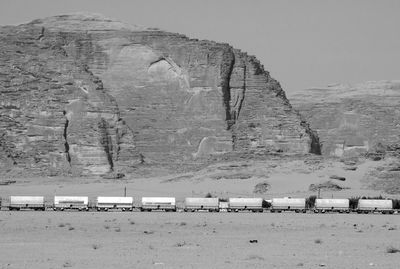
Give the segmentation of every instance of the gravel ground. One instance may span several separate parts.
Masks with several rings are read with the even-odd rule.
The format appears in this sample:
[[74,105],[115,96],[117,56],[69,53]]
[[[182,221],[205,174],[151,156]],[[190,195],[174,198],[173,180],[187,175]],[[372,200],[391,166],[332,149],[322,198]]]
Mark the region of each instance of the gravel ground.
[[319,214],[269,213],[174,213],[154,212],[150,213],[130,212],[37,212],[27,211],[15,212],[1,211],[0,216],[0,267],[5,269],[38,268],[206,268],[373,268],[398,268],[400,253],[388,253],[388,248],[400,249],[400,215]]

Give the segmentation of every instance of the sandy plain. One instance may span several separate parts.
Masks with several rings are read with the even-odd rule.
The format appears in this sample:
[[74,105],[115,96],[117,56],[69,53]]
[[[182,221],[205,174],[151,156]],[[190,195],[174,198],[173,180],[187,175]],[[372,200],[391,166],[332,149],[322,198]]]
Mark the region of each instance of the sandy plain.
[[[400,253],[388,253],[388,247],[400,247],[400,215],[317,214],[275,213],[172,213],[154,212],[150,213],[130,212],[37,212],[27,211],[15,212],[1,211],[0,216],[0,267],[6,269],[41,268],[361,268],[399,268]],[[251,244],[250,240],[258,240]]]
[[[6,198],[11,195],[38,195],[45,196],[50,202],[54,195],[81,195],[88,196],[93,199],[97,196],[124,196],[126,187],[127,196],[133,196],[136,203],[140,203],[140,197],[147,196],[172,196],[177,198],[178,202],[182,202],[185,197],[203,197],[209,193],[216,197],[222,198],[237,197],[261,197],[268,199],[287,196],[294,197],[306,197],[319,194],[309,190],[310,184],[318,184],[331,180],[329,176],[336,175],[346,177],[345,181],[332,180],[344,189],[340,191],[330,190],[321,190],[321,198],[348,198],[354,196],[375,196],[382,195],[389,198],[393,197],[399,199],[399,195],[389,195],[379,190],[368,188],[367,174],[376,167],[381,165],[385,162],[365,161],[359,164],[355,171],[344,170],[345,166],[342,162],[330,161],[317,162],[310,165],[301,160],[271,160],[269,161],[242,161],[219,163],[208,166],[195,172],[179,173],[165,172],[152,167],[148,168],[153,174],[144,176],[139,175],[127,177],[117,180],[98,178],[50,177],[32,178],[14,178],[17,183],[0,187],[0,197]],[[267,192],[260,194],[254,193],[254,189],[257,184],[267,182],[270,186]]]
[[[399,268],[400,252],[390,253],[389,248],[400,249],[400,215],[359,214],[233,213],[173,213],[153,212],[149,213],[133,212],[40,212],[24,211],[18,212],[0,211],[0,269],[41,268],[339,268]],[[129,177],[119,180],[96,178],[16,178],[16,183],[0,187],[0,197],[6,200],[9,195],[45,195],[47,205],[51,205],[53,195],[86,195],[93,204],[96,196],[122,196],[126,187],[127,196],[133,196],[137,206],[142,196],[173,196],[177,198],[177,204],[181,206],[185,196],[204,197],[208,192],[217,197],[262,197],[266,199],[285,196],[307,197],[318,193],[309,190],[309,185],[327,181],[332,174],[346,177],[346,181],[338,183],[347,189],[340,191],[321,190],[321,197],[349,198],[353,196],[382,195],[399,199],[398,195],[386,195],[380,191],[369,189],[365,179],[368,171],[383,163],[366,161],[358,165],[355,171],[345,170],[342,163],[326,161],[309,165],[301,161],[283,162],[278,160],[266,162],[233,162],[211,165],[196,172],[162,175],[142,177]],[[254,194],[254,185],[267,181],[271,188],[264,194]],[[257,239],[257,243],[249,242]]]

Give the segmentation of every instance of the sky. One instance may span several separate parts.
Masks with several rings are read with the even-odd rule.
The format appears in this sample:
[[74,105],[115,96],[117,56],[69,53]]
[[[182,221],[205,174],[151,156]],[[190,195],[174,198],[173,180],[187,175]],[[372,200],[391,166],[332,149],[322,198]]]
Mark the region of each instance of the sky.
[[0,0],[0,25],[15,25],[39,18],[75,12],[90,12],[99,13],[126,23],[159,28],[171,32],[181,33],[193,38],[213,40],[230,44],[257,57],[274,78],[280,82],[286,92],[290,94],[302,89],[325,86],[338,83],[351,84],[375,80],[391,80],[400,79],[400,0],[394,0],[196,0],[28,0]]

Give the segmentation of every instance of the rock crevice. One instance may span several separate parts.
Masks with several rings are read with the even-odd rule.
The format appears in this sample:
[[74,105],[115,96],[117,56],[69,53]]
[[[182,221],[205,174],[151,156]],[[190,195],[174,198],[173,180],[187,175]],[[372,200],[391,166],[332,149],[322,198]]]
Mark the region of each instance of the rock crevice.
[[235,122],[235,117],[232,112],[231,107],[231,89],[230,85],[231,77],[233,69],[235,62],[235,56],[232,49],[228,48],[223,51],[221,66],[221,86],[223,98],[223,105],[225,109],[225,118],[227,125],[227,130],[230,130],[232,126]]
[[[68,131],[69,121],[67,117],[66,116],[64,127],[63,136],[65,143],[64,141],[64,145],[66,156],[67,161],[71,166],[71,158],[69,152],[70,149],[68,141]],[[63,114],[66,115],[66,111],[63,111]]]

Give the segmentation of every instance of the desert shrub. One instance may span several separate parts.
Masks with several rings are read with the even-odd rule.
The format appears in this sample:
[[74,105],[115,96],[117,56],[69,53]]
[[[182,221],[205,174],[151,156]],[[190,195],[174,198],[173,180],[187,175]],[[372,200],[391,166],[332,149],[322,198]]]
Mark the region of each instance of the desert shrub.
[[387,199],[385,198],[381,195],[373,197],[365,196],[361,197],[361,199],[370,199],[373,200],[371,199],[376,200],[383,200]]
[[350,209],[356,209],[358,206],[358,199],[359,201],[360,197],[352,197],[350,198],[349,199],[349,205]]
[[322,240],[320,239],[316,239],[315,238],[314,243],[318,244],[322,244]]
[[75,230],[75,228],[71,226],[67,229],[70,231]]
[[393,205],[393,209],[400,209],[400,199],[392,199]]
[[315,206],[315,202],[317,197],[318,196],[312,195],[307,198],[306,199],[306,208],[313,208]]
[[68,262],[68,261],[64,263],[63,266],[64,268],[68,268],[73,266],[72,265],[71,262]]
[[100,248],[100,245],[96,244],[92,244],[92,248],[95,250]]
[[176,247],[182,247],[186,245],[186,243],[184,240],[183,242],[179,242],[174,245]]
[[250,255],[245,259],[248,260],[261,260],[259,261],[266,260],[264,258],[258,255]]
[[258,194],[263,194],[267,192],[270,188],[270,184],[267,182],[263,182],[256,184],[254,188],[253,193]]
[[269,208],[273,205],[271,203],[265,200],[263,200],[262,203],[262,207],[265,208]]
[[386,253],[396,253],[400,252],[400,249],[396,248],[392,246],[389,246],[388,248],[387,246]]
[[213,196],[210,192],[206,194],[205,197],[206,198],[212,198]]
[[325,182],[317,184],[310,184],[309,189],[311,191],[325,190],[334,191],[339,191],[345,189],[349,189],[348,187],[344,187],[337,184],[329,180]]
[[57,226],[61,228],[66,226],[65,225],[64,223],[63,223],[61,223]]

